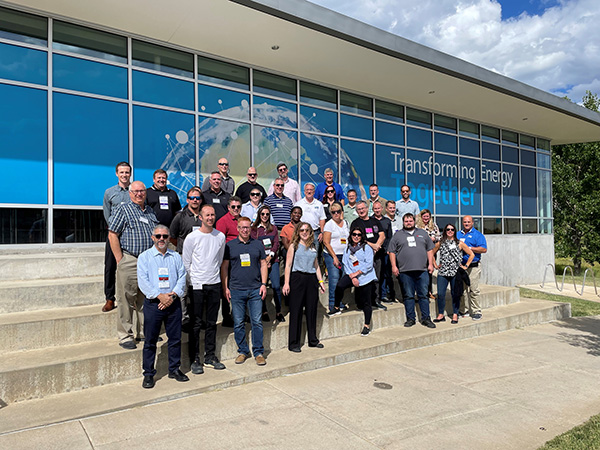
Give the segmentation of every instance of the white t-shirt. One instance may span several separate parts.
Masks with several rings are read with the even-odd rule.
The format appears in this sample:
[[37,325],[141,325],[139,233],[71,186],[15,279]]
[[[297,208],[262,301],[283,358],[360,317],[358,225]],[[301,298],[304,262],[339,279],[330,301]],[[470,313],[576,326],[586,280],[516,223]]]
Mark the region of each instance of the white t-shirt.
[[194,289],[201,289],[204,284],[215,284],[220,282],[220,269],[225,249],[225,235],[221,232],[215,229],[210,233],[204,233],[198,229],[187,236],[184,242],[182,259],[187,272],[189,273],[191,282]]
[[[330,244],[336,255],[342,255],[347,247],[349,236],[349,228],[348,224],[345,219],[342,222],[342,227],[338,226],[332,219],[327,221],[324,227],[324,232],[331,232],[331,242]],[[326,248],[325,246],[325,251],[329,253]]]
[[301,221],[308,223],[315,231],[319,229],[320,231],[320,220],[325,220],[326,216],[323,205],[319,200],[315,199],[309,203],[305,197],[296,202],[294,206],[299,206],[303,212],[302,216]]

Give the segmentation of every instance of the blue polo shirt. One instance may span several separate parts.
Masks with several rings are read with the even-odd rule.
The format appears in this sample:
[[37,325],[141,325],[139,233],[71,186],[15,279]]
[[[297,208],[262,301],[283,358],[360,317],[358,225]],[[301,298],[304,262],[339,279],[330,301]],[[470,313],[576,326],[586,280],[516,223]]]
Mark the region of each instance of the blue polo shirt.
[[271,194],[265,199],[264,204],[270,207],[271,212],[271,216],[273,217],[275,225],[280,229],[284,226],[290,222],[291,210],[293,206],[292,200],[284,195],[282,197],[278,197],[274,194]]
[[230,264],[229,285],[229,290],[248,290],[259,289],[262,283],[260,269],[260,261],[266,259],[265,249],[262,241],[250,238],[247,243],[242,242],[238,237],[228,242],[225,247],[224,260],[228,260]]
[[[456,237],[470,247],[482,247],[487,249],[487,243],[484,235],[474,228],[472,228],[467,234],[463,230],[459,230]],[[475,257],[471,263],[476,263],[480,261],[482,254],[474,252]],[[468,260],[468,255],[464,253],[463,257],[462,264],[466,264]]]

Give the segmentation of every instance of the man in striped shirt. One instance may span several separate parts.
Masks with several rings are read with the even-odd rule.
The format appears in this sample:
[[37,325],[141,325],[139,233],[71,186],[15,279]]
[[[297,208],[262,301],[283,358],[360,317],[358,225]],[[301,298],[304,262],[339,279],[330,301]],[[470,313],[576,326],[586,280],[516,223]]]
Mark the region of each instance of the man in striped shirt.
[[266,198],[264,203],[270,207],[271,213],[278,230],[281,230],[284,226],[290,222],[291,210],[293,206],[292,200],[284,195],[283,193],[285,182],[282,178],[277,178],[273,183],[273,193]]

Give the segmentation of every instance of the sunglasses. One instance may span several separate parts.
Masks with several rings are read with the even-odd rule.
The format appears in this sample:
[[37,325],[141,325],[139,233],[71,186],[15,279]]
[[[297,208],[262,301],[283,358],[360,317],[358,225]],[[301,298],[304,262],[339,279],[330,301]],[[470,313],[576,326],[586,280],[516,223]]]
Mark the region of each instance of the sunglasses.
[[357,233],[355,232],[351,234],[353,237],[361,237],[362,235],[362,233]]
[[218,165],[223,166],[229,166],[229,163],[218,163]]
[[275,187],[282,187],[285,185],[283,184],[274,184]]
[[411,191],[406,190],[402,190],[401,193],[408,193]]
[[312,230],[307,228],[303,228],[298,231],[300,232],[309,232]]
[[240,209],[241,209],[241,205],[229,205],[230,208],[235,210]]
[[281,167],[277,170],[280,172],[282,171],[286,171],[289,169],[286,167]]
[[268,212],[261,212],[260,214],[261,216],[265,216],[267,217],[271,214]]
[[330,210],[331,214],[340,214],[341,212],[341,210],[331,210],[331,212]]
[[201,200],[201,197],[199,196],[188,196],[188,199],[191,200]]
[[326,190],[328,191],[324,191],[327,193],[335,193],[335,190]]
[[261,193],[257,192],[252,192],[254,193],[250,193],[250,196],[261,196]]
[[158,239],[166,239],[170,236],[167,234],[155,234],[154,237]]
[[249,173],[246,175],[253,177],[253,176],[257,176],[257,173]]
[[446,228],[445,231],[450,231],[454,232],[456,230],[453,228]]

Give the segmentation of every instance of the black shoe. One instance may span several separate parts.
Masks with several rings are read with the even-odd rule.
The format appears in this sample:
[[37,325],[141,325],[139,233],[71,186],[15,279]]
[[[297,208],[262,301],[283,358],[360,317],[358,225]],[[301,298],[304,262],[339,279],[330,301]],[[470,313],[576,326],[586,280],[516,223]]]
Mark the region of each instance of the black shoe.
[[154,377],[152,376],[144,376],[142,387],[146,389],[150,389],[154,387],[155,385]]
[[421,323],[422,325],[427,327],[430,328],[436,328],[436,325],[432,322],[430,318],[428,318],[421,321]]
[[127,341],[119,343],[120,346],[125,349],[132,350],[137,348],[136,343],[133,341]]
[[289,351],[297,353],[300,353],[301,352],[301,348],[297,347],[291,347],[293,348],[289,348]]
[[224,364],[220,362],[216,356],[212,358],[204,361],[204,364],[212,366],[214,369],[218,370],[222,370],[226,368]]
[[282,313],[277,313],[276,318],[277,322],[282,323],[286,321],[286,320]]
[[458,320],[453,320],[455,319],[451,320],[451,324],[458,324]]
[[433,319],[433,321],[434,323],[445,322],[446,320],[445,316],[440,319],[436,318],[437,319]]
[[391,304],[395,302],[394,299],[391,299],[387,297],[382,297],[381,300],[381,302]]
[[271,320],[269,314],[266,312],[262,314],[261,320],[264,322],[270,322]]
[[198,361],[194,361],[191,365],[191,370],[193,374],[202,374],[204,373],[203,364]]
[[415,325],[416,323],[417,322],[413,319],[409,319],[404,323],[404,327],[411,327]]
[[386,311],[387,311],[387,307],[380,302],[379,301],[375,303],[375,307],[381,310]]
[[320,348],[318,349],[324,348],[324,345],[320,342],[315,345],[309,345],[309,347],[316,348]]
[[342,314],[341,313],[341,310],[338,308],[333,307],[333,308],[330,309],[327,314],[328,317],[331,317]]
[[232,328],[234,327],[234,323],[232,318],[230,317],[226,317],[224,318],[223,319],[221,325],[224,327]]
[[174,379],[179,382],[185,382],[189,381],[189,377],[182,373],[180,369],[175,370],[177,371],[171,372],[169,373],[168,378],[170,378]]
[[369,327],[364,326],[360,334],[360,335],[364,337],[369,335],[371,331]]

